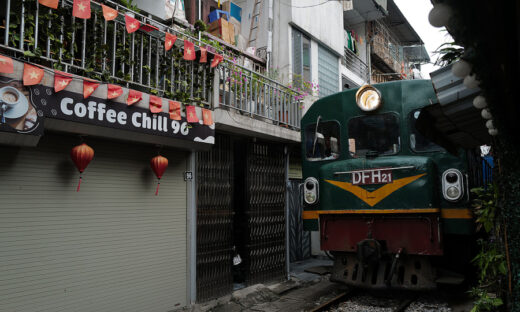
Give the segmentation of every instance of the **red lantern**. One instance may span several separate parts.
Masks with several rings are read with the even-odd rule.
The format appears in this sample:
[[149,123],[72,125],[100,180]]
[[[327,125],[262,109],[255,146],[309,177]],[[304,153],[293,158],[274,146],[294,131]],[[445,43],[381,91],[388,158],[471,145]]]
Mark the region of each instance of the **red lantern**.
[[159,187],[161,178],[168,166],[168,159],[160,155],[157,156],[151,159],[151,166],[158,179],[158,182],[156,190],[155,195],[158,195]]
[[71,149],[71,156],[72,160],[75,164],[80,174],[79,182],[77,188],[79,192],[81,183],[82,177],[81,175],[88,165],[94,156],[94,151],[91,147],[84,143],[83,143]]

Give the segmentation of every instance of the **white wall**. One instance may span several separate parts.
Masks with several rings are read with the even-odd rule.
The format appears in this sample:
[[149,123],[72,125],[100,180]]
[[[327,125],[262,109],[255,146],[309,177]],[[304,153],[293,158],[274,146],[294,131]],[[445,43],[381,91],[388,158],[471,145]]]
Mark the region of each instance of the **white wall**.
[[[343,10],[341,1],[331,1],[324,3],[324,0],[291,0],[292,9],[291,16],[292,22],[322,42],[333,50],[342,55],[344,43],[343,40]],[[287,3],[287,0],[282,0],[281,3]]]

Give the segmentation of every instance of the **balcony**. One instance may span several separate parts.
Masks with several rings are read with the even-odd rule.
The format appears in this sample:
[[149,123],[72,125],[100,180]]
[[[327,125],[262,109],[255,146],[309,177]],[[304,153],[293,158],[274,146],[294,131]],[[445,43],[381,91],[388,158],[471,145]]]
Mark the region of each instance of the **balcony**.
[[[108,83],[113,83],[166,98],[213,109],[224,109],[274,125],[298,132],[301,113],[294,91],[256,71],[247,68],[232,60],[247,58],[247,54],[237,55],[237,49],[228,49],[208,34],[202,32],[199,37],[190,29],[177,26],[171,27],[152,19],[144,12],[138,12],[109,0],[102,1],[108,6],[119,11],[118,17],[111,21],[105,21],[99,2],[91,1],[92,16],[89,20],[72,17],[72,0],[62,0],[56,10],[38,4],[37,0],[14,1],[7,0],[0,16],[2,23],[0,27],[0,52],[15,58]],[[183,59],[183,39],[187,39],[198,47],[206,47],[208,51],[223,55],[225,60],[212,70],[209,65]],[[133,15],[141,24],[140,29],[130,34],[125,31],[125,14]],[[164,49],[165,32],[176,35],[178,39],[174,47],[169,52]],[[214,118],[218,128],[219,120]]]
[[349,49],[350,48],[345,47],[344,50],[344,55],[342,59],[342,64],[348,69],[365,81],[368,81],[369,73],[367,64],[362,61],[356,54]]

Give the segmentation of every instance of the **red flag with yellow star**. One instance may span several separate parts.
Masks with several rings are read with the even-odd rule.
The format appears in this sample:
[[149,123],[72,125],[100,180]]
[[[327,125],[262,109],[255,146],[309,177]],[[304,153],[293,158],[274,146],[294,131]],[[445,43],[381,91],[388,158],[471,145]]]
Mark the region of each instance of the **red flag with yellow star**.
[[59,1],[60,0],[38,0],[39,4],[46,6],[50,8],[57,9]]
[[184,59],[192,61],[196,59],[196,57],[194,45],[193,43],[187,40],[184,40]]
[[127,101],[127,105],[132,105],[138,102],[142,99],[142,93],[138,91],[130,89],[128,94]]
[[84,99],[85,99],[91,96],[91,95],[97,88],[100,84],[96,82],[92,81],[84,80],[83,83],[83,93]]
[[186,111],[187,121],[190,123],[198,123],[199,121],[198,117],[196,113],[196,109],[195,106],[191,106],[187,105],[186,107]]
[[54,70],[54,88],[55,92],[58,92],[64,89],[69,85],[72,80],[71,74],[70,76],[69,74],[59,71]]
[[149,100],[149,108],[152,113],[158,113],[162,112],[162,99],[156,96],[152,95],[150,95]]
[[212,115],[212,111],[208,109],[204,109],[203,107],[202,111],[203,117],[203,124],[206,125],[211,126],[213,123]]
[[200,55],[199,62],[202,63],[207,63],[207,49],[203,47],[200,47]]
[[210,67],[213,68],[217,66],[223,59],[223,56],[218,54],[215,54],[211,63]]
[[23,84],[24,86],[31,85],[35,85],[40,83],[44,75],[44,70],[38,67],[32,65],[26,64],[24,64],[23,80]]
[[107,99],[113,99],[118,97],[122,95],[123,94],[123,90],[121,86],[118,85],[108,84],[107,89]]
[[118,15],[118,11],[105,5],[101,4],[103,13],[104,19],[108,21],[114,20]]
[[9,74],[14,72],[14,68],[13,61],[11,58],[4,56],[0,55],[0,72]]
[[176,40],[177,40],[177,36],[166,32],[165,35],[165,50],[168,51],[173,47]]
[[84,19],[90,19],[91,15],[90,0],[74,0],[73,3],[73,13],[72,11],[73,16]]
[[171,101],[170,99],[169,104],[169,113],[170,119],[175,120],[181,120],[181,103],[176,101]]
[[140,22],[136,19],[128,15],[125,15],[125,17],[126,29],[128,33],[132,33],[136,31],[140,28]]

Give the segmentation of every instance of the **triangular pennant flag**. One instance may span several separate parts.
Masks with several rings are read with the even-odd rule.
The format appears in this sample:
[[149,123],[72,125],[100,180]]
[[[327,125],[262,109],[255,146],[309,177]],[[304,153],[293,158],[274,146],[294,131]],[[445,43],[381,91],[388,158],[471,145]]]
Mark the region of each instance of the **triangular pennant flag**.
[[194,44],[191,42],[187,40],[184,40],[184,59],[187,60],[195,60],[196,57],[195,52]]
[[38,0],[39,4],[46,6],[50,8],[57,9],[59,1],[60,0]]
[[165,35],[165,50],[168,51],[173,47],[176,40],[177,40],[177,36],[166,32]]
[[160,30],[158,28],[149,24],[145,24],[141,26],[140,25],[140,29],[144,31],[149,32],[156,30]]
[[215,54],[211,63],[210,67],[213,68],[217,66],[223,59],[223,56],[218,54]]
[[24,86],[31,85],[35,85],[40,83],[44,75],[44,70],[38,67],[32,65],[26,64],[24,64],[23,81]]
[[123,94],[123,90],[121,86],[118,85],[108,84],[107,89],[107,99],[113,99],[118,97],[122,95]]
[[203,124],[206,125],[211,126],[213,123],[212,115],[212,111],[207,109],[202,108],[203,120]]
[[142,93],[138,91],[130,89],[128,94],[127,101],[127,105],[132,105],[138,102],[142,99]]
[[62,72],[58,71],[54,71],[54,88],[55,92],[58,92],[64,89],[69,85],[72,80],[72,78],[69,74]]
[[196,109],[195,106],[188,106],[187,104],[186,108],[186,112],[187,120],[189,123],[198,123],[199,121],[198,117],[196,113]]
[[203,47],[200,47],[200,55],[199,62],[202,63],[207,63],[207,49]]
[[181,113],[180,108],[181,110],[181,103],[179,102],[169,100],[169,111],[170,119],[175,120],[181,120]]
[[73,3],[73,13],[72,11],[73,16],[83,19],[90,19],[91,15],[90,0],[74,0]]
[[128,33],[132,33],[136,31],[140,28],[140,22],[136,19],[128,15],[125,15],[125,17],[126,29]]
[[108,21],[114,20],[118,15],[118,11],[105,5],[101,4],[104,18]]
[[0,73],[5,73],[9,74],[14,72],[14,68],[13,61],[11,58],[1,55],[0,56]]
[[83,93],[84,99],[85,99],[91,96],[93,92],[97,89],[100,84],[96,82],[84,80],[83,83]]
[[152,95],[150,95],[149,100],[149,108],[152,113],[158,113],[162,112],[162,99],[156,96]]

